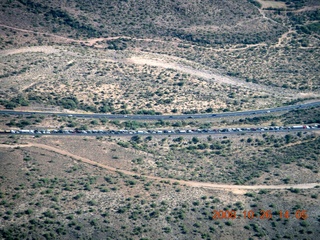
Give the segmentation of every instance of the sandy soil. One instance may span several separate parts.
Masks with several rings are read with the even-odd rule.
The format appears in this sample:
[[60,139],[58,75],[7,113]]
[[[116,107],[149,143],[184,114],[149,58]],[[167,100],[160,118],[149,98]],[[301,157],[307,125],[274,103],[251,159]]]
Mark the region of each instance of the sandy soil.
[[0,51],[0,55],[3,56],[9,55],[18,54],[29,52],[42,52],[47,54],[56,53],[60,51],[58,49],[51,46],[34,46],[32,47],[28,47],[13,49],[4,50]]
[[[167,181],[173,182],[177,182],[182,185],[193,187],[201,188],[218,189],[230,191],[234,192],[236,194],[243,194],[247,191],[244,190],[274,189],[286,189],[290,188],[307,189],[313,188],[320,184],[318,183],[292,184],[284,185],[286,184],[278,185],[257,185],[253,186],[243,185],[234,185],[211,183],[199,182],[191,181],[175,180],[167,178],[163,178],[152,176],[143,176],[149,179]],[[137,173],[125,170],[118,169],[110,166],[98,163],[87,158],[81,157],[64,150],[50,146],[42,144],[36,143],[29,143],[25,144],[8,145],[4,144],[0,145],[0,147],[6,148],[29,147],[35,147],[55,152],[72,158],[77,160],[91,165],[96,166],[112,171],[117,171],[129,175],[137,175]]]

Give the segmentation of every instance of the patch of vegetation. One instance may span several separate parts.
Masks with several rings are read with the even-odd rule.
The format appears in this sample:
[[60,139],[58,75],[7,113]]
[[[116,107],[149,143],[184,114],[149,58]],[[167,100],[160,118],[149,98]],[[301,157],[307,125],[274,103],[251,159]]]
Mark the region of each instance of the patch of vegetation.
[[313,107],[315,108],[306,109],[302,109],[291,111],[285,114],[284,113],[283,119],[285,120],[283,120],[285,124],[303,124],[316,123],[320,123],[320,107]]

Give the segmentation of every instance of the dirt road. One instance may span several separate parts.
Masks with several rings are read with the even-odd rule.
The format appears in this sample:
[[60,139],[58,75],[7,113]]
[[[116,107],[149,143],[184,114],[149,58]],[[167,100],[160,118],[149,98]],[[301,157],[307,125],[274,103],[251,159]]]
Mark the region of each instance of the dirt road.
[[[121,36],[107,37],[101,38],[103,37],[98,38],[86,39],[79,40],[54,34],[50,33],[39,32],[37,31],[23,29],[3,24],[0,24],[0,27],[3,27],[11,29],[22,32],[31,33],[48,36],[69,42],[72,42],[84,44],[88,46],[92,46],[101,41],[115,40],[120,39],[129,39],[137,41],[154,42],[166,43],[166,41],[158,39],[144,38],[137,38],[126,36]],[[175,39],[175,41],[180,42],[182,42],[178,39]]]
[[[168,178],[154,177],[156,176],[141,175],[146,178],[154,180],[159,180],[173,182],[177,182],[182,185],[193,187],[213,189],[219,189],[224,190],[231,191],[238,194],[242,194],[246,192],[240,190],[249,190],[272,189],[288,189],[290,188],[305,189],[315,188],[313,187],[320,185],[320,183],[291,184],[281,185],[256,185],[252,186],[248,185],[235,185],[212,183],[200,182],[190,181],[176,180]],[[133,176],[134,175],[138,175],[137,173],[125,170],[118,169],[110,166],[98,163],[87,158],[82,157],[61,149],[46,145],[37,143],[30,143],[26,144],[18,144],[14,145],[0,144],[0,147],[5,148],[14,148],[21,147],[19,148],[28,147],[34,147],[43,149],[47,150],[63,155],[68,156],[76,160],[111,171],[120,172],[124,174]]]

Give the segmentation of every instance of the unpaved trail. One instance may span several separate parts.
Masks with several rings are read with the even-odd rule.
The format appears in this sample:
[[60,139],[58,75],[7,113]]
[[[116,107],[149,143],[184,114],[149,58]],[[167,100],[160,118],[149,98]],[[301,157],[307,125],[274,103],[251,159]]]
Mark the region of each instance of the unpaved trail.
[[31,30],[21,29],[22,28],[13,27],[8,25],[2,24],[0,24],[0,27],[3,27],[19,31],[29,33],[34,33],[36,34],[49,36],[54,37],[65,40],[65,41],[72,42],[80,42],[82,41],[72,39],[70,38],[65,37],[53,34],[48,33],[44,33]]
[[273,46],[275,47],[280,47],[288,37],[288,35],[295,32],[296,31],[290,30],[282,34],[280,38],[278,39],[278,43]]
[[[217,189],[231,191],[237,194],[243,194],[247,191],[243,191],[245,190],[275,189],[287,189],[291,188],[304,189],[310,189],[320,185],[320,183],[309,183],[299,184],[277,185],[256,185],[252,186],[248,185],[238,185],[222,184],[203,182],[190,181],[178,180],[167,178],[155,177],[157,176],[142,175],[143,177],[154,180],[174,182],[178,182],[179,184],[188,186],[192,187],[213,189]],[[124,174],[133,176],[134,175],[139,175],[137,173],[125,170],[119,169],[106,165],[98,163],[87,158],[82,157],[61,149],[43,144],[37,143],[28,143],[26,144],[16,144],[14,145],[0,144],[0,147],[4,148],[33,147],[39,148],[51,151],[62,155],[67,156],[82,162],[105,169],[116,172],[120,172]]]
[[[44,35],[64,40],[68,43],[68,42],[72,42],[82,44],[89,46],[93,46],[99,42],[104,41],[122,39],[127,39],[131,40],[149,42],[168,43],[168,41],[163,40],[159,39],[145,38],[137,38],[126,36],[119,36],[100,38],[85,39],[79,40],[48,33],[46,33],[30,30],[23,29],[6,25],[0,23],[0,27],[3,27],[23,32],[39,34],[40,35]],[[218,48],[206,47],[202,46],[203,49],[206,49],[211,50],[217,52],[227,52],[240,51],[245,50],[251,48],[262,46],[267,46],[267,44],[265,43],[259,43],[255,44],[248,44],[244,47],[238,47],[240,48],[235,47],[225,48]],[[173,40],[171,38],[170,43],[172,44],[179,44],[183,43],[183,41],[177,38]],[[186,45],[190,45],[195,46],[189,43]]]
[[264,10],[260,9],[261,8],[256,7],[260,14],[261,14],[262,18],[270,21],[271,22],[275,23],[276,24],[280,24],[274,20],[270,18],[265,15]]
[[[100,38],[85,39],[79,40],[75,39],[61,36],[59,35],[48,33],[41,32],[30,30],[23,29],[3,24],[0,24],[0,27],[3,27],[11,29],[22,32],[39,34],[40,35],[44,35],[64,40],[67,42],[73,42],[80,43],[84,44],[88,46],[92,46],[98,42],[103,41],[113,40],[122,39],[129,39],[139,41],[154,42],[167,43],[167,41],[162,40],[158,39],[144,38],[137,38],[126,36],[119,36]],[[180,41],[179,39],[175,39],[175,41]]]

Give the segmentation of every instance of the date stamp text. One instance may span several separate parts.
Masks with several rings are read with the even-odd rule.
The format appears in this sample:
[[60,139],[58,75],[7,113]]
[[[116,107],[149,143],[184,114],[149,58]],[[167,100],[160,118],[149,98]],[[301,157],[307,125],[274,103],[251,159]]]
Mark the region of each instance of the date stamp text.
[[288,219],[292,217],[298,219],[306,220],[308,217],[307,211],[305,210],[297,210],[293,212],[293,213],[287,210],[281,211],[283,210],[275,211],[277,212],[273,212],[270,210],[258,210],[260,211],[256,212],[253,210],[246,211],[226,210],[214,210],[213,213],[212,219],[238,219],[242,218],[247,219],[272,219],[273,217],[277,217],[281,219]]

